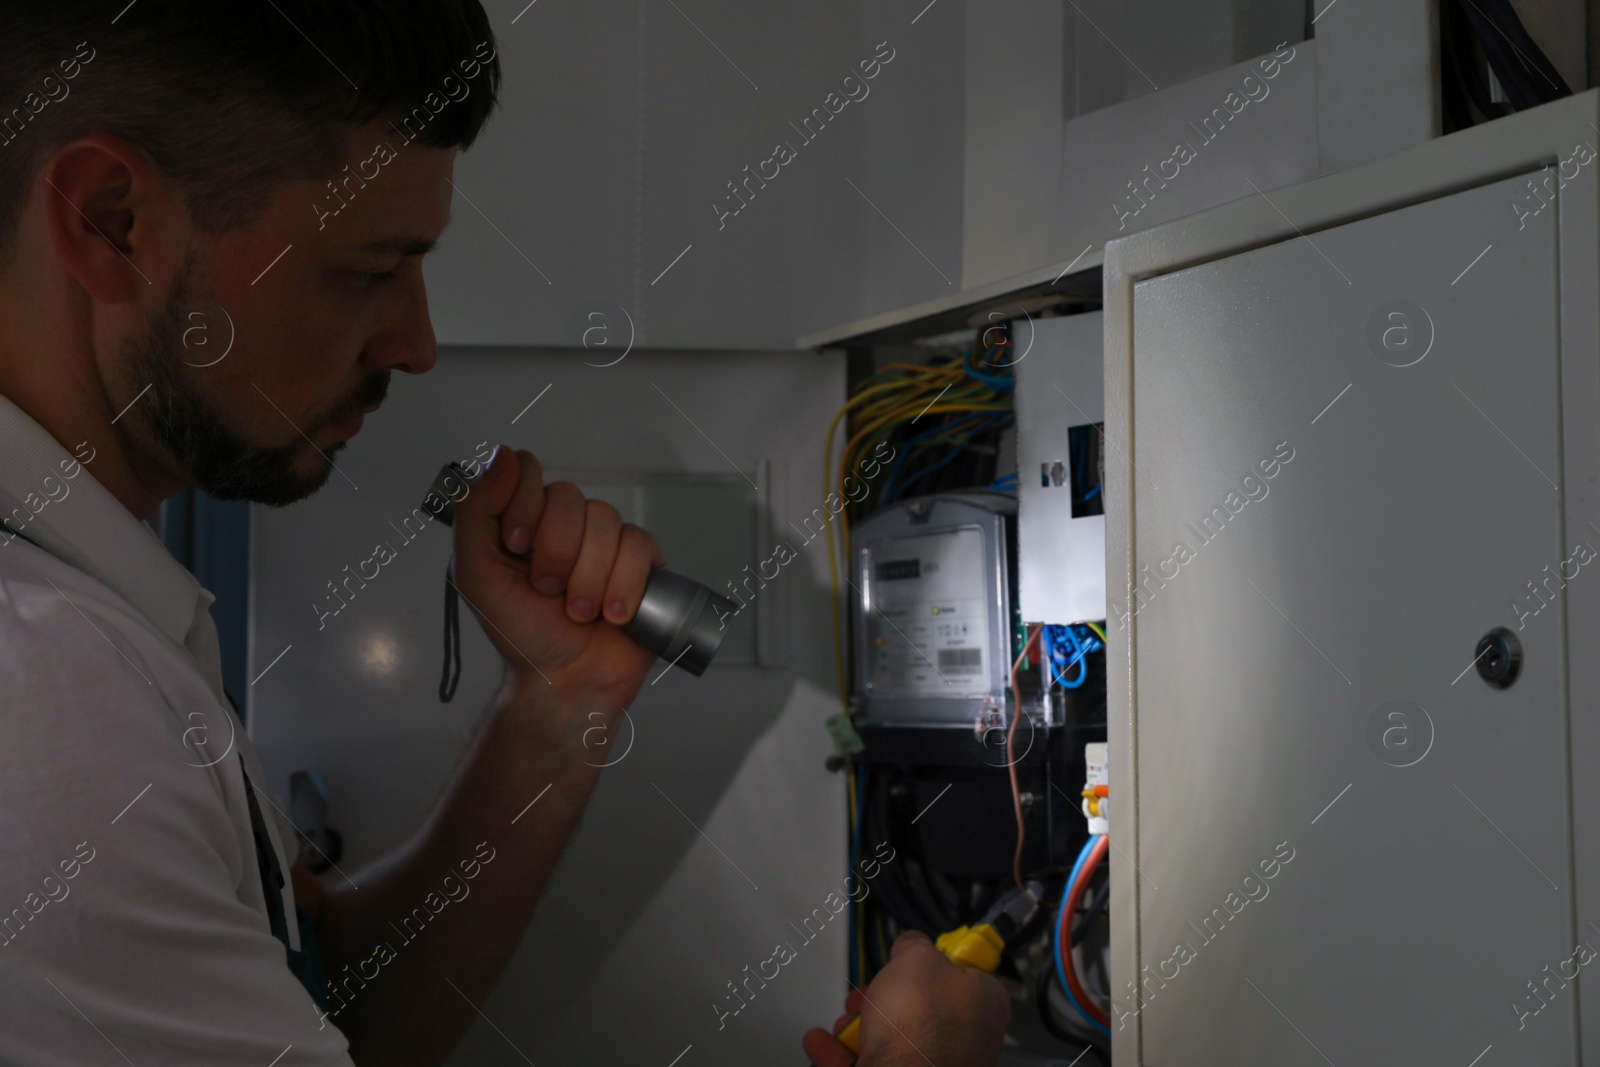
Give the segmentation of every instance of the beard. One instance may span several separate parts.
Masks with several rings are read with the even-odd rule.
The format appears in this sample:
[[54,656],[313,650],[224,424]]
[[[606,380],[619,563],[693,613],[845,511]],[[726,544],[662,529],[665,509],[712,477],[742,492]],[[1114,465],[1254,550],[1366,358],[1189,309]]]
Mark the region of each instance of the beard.
[[[189,252],[164,308],[153,317],[143,335],[126,344],[122,362],[134,390],[149,382],[149,395],[128,414],[144,432],[146,446],[154,445],[187,483],[220,500],[245,500],[279,508],[308,497],[323,486],[334,471],[332,457],[345,447],[347,439],[320,450],[308,438],[330,424],[381,402],[387,393],[389,371],[373,372],[350,399],[332,413],[301,430],[288,444],[261,448],[236,431],[193,382],[207,372],[212,359],[187,349],[185,316],[200,307],[217,307],[214,302],[194,296],[190,283],[196,255]],[[309,448],[322,459],[310,474],[299,470],[296,461]],[[264,403],[259,393],[253,402]]]

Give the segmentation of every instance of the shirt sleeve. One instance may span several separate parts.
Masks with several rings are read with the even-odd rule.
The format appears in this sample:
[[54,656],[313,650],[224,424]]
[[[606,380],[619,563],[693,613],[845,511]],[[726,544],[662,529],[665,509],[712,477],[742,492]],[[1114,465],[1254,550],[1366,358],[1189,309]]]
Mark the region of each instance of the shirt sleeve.
[[0,1062],[21,1067],[67,1067],[95,1062],[224,1067],[353,1067],[343,1036],[287,967],[285,950],[240,887],[258,875],[234,828],[222,767],[238,757],[202,768],[184,743],[186,708],[175,704],[171,651],[112,605],[67,600],[49,590],[21,611],[11,583],[0,607],[0,691],[7,693],[0,721],[0,827],[6,861],[0,865]]

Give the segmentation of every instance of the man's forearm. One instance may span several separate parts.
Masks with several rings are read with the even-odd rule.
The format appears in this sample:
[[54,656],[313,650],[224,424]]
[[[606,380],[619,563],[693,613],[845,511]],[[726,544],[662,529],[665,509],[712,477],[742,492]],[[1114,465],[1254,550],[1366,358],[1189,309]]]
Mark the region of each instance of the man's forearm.
[[523,695],[501,690],[431,820],[403,847],[357,874],[354,882],[329,887],[318,925],[330,992],[330,1018],[347,1036],[358,1064],[439,1064],[471,1024],[518,942],[595,785],[599,770],[586,763],[582,739],[592,711],[609,716],[616,709],[590,708],[582,695],[563,696],[538,685]]

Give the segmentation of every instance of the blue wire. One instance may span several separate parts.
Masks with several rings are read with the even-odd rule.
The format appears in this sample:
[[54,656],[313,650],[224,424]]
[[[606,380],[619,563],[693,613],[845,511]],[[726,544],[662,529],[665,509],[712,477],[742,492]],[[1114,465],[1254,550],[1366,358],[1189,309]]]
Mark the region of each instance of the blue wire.
[[[1060,932],[1063,922],[1058,908],[1054,945],[1054,953],[1059,982],[1070,1004],[1089,1025],[1106,1036],[1110,1036],[1110,1029],[1091,1017],[1073,995],[1066,981]],[[1077,881],[1088,856],[1102,835],[1090,835],[1073,866],[1061,898],[1060,909],[1064,909],[1073,886]],[[1070,915],[1068,929],[1070,938]]]
[[1092,499],[1100,492],[1101,488],[1099,485],[1096,485],[1080,499],[1080,503],[1086,502]]
[[[1066,881],[1061,901],[1060,907],[1065,907],[1068,893],[1075,882],[1094,843],[1092,834],[1076,858]],[[1056,931],[1057,936],[1053,937],[1053,942],[1059,983],[1064,992],[1071,996],[1070,988],[1066,981],[1062,962],[1059,935],[1060,917],[1058,908]]]
[[998,490],[1017,487],[1018,477],[1016,472],[1012,472],[996,478],[990,484],[989,488],[992,490]]
[[[937,462],[921,469],[896,488],[897,493],[903,495],[910,486],[922,478],[940,469],[957,458],[962,453],[962,443],[956,443],[949,446],[950,450],[949,454]],[[994,415],[969,431],[968,438],[980,433],[1002,417],[1001,415]]]
[[1062,631],[1075,653],[1074,658],[1079,667],[1079,671],[1076,681],[1069,683],[1061,683],[1068,688],[1077,688],[1082,686],[1087,678],[1087,657],[1089,650],[1080,640],[1074,629],[1070,626],[1064,626]]
[[[1060,670],[1055,670],[1056,664],[1052,662],[1053,679],[1067,689],[1075,689],[1082,686],[1087,678],[1087,657],[1094,649],[1094,643],[1084,644],[1071,626],[1051,626],[1044,629],[1054,632],[1047,638],[1052,653],[1051,660],[1055,660],[1057,653],[1063,661],[1072,653],[1072,660],[1059,664]],[[1076,680],[1068,682],[1064,675],[1074,664],[1080,668]],[[1064,643],[1055,644],[1058,640]]]
[[[896,461],[885,484],[881,499],[884,504],[891,503],[897,490],[903,491],[904,487],[895,484],[904,465],[911,453],[911,446],[923,441],[949,432],[965,423],[980,416],[975,412],[964,416],[953,423],[937,425],[910,437],[902,442]],[[982,425],[971,428],[974,434]]]
[[[975,369],[968,360],[964,359],[962,365],[964,371],[968,377],[986,385],[998,392],[1011,392],[1014,388],[1014,379],[1007,377],[992,376],[983,374]],[[988,362],[989,357],[996,349],[992,347],[986,350],[984,354],[984,361]]]
[[[865,808],[865,767],[858,764],[856,770],[856,796],[857,816],[850,846],[850,870],[852,874],[856,873]],[[859,988],[861,978],[857,934],[857,911],[862,905],[852,899],[849,916],[848,933],[850,952],[849,974],[851,983]]]

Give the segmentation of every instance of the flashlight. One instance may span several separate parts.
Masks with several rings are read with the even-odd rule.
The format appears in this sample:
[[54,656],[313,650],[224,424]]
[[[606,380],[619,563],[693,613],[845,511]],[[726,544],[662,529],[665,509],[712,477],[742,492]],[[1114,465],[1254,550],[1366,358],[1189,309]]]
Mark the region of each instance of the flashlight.
[[[696,581],[662,568],[651,568],[641,602],[633,617],[619,628],[635,642],[695,676],[701,676],[716,653],[726,632],[718,618],[738,612],[738,605]],[[462,465],[452,462],[444,465],[424,500],[423,509],[447,526],[452,526],[456,502],[449,491],[467,483],[469,475]],[[532,552],[511,553],[502,546],[501,551],[527,562]]]

